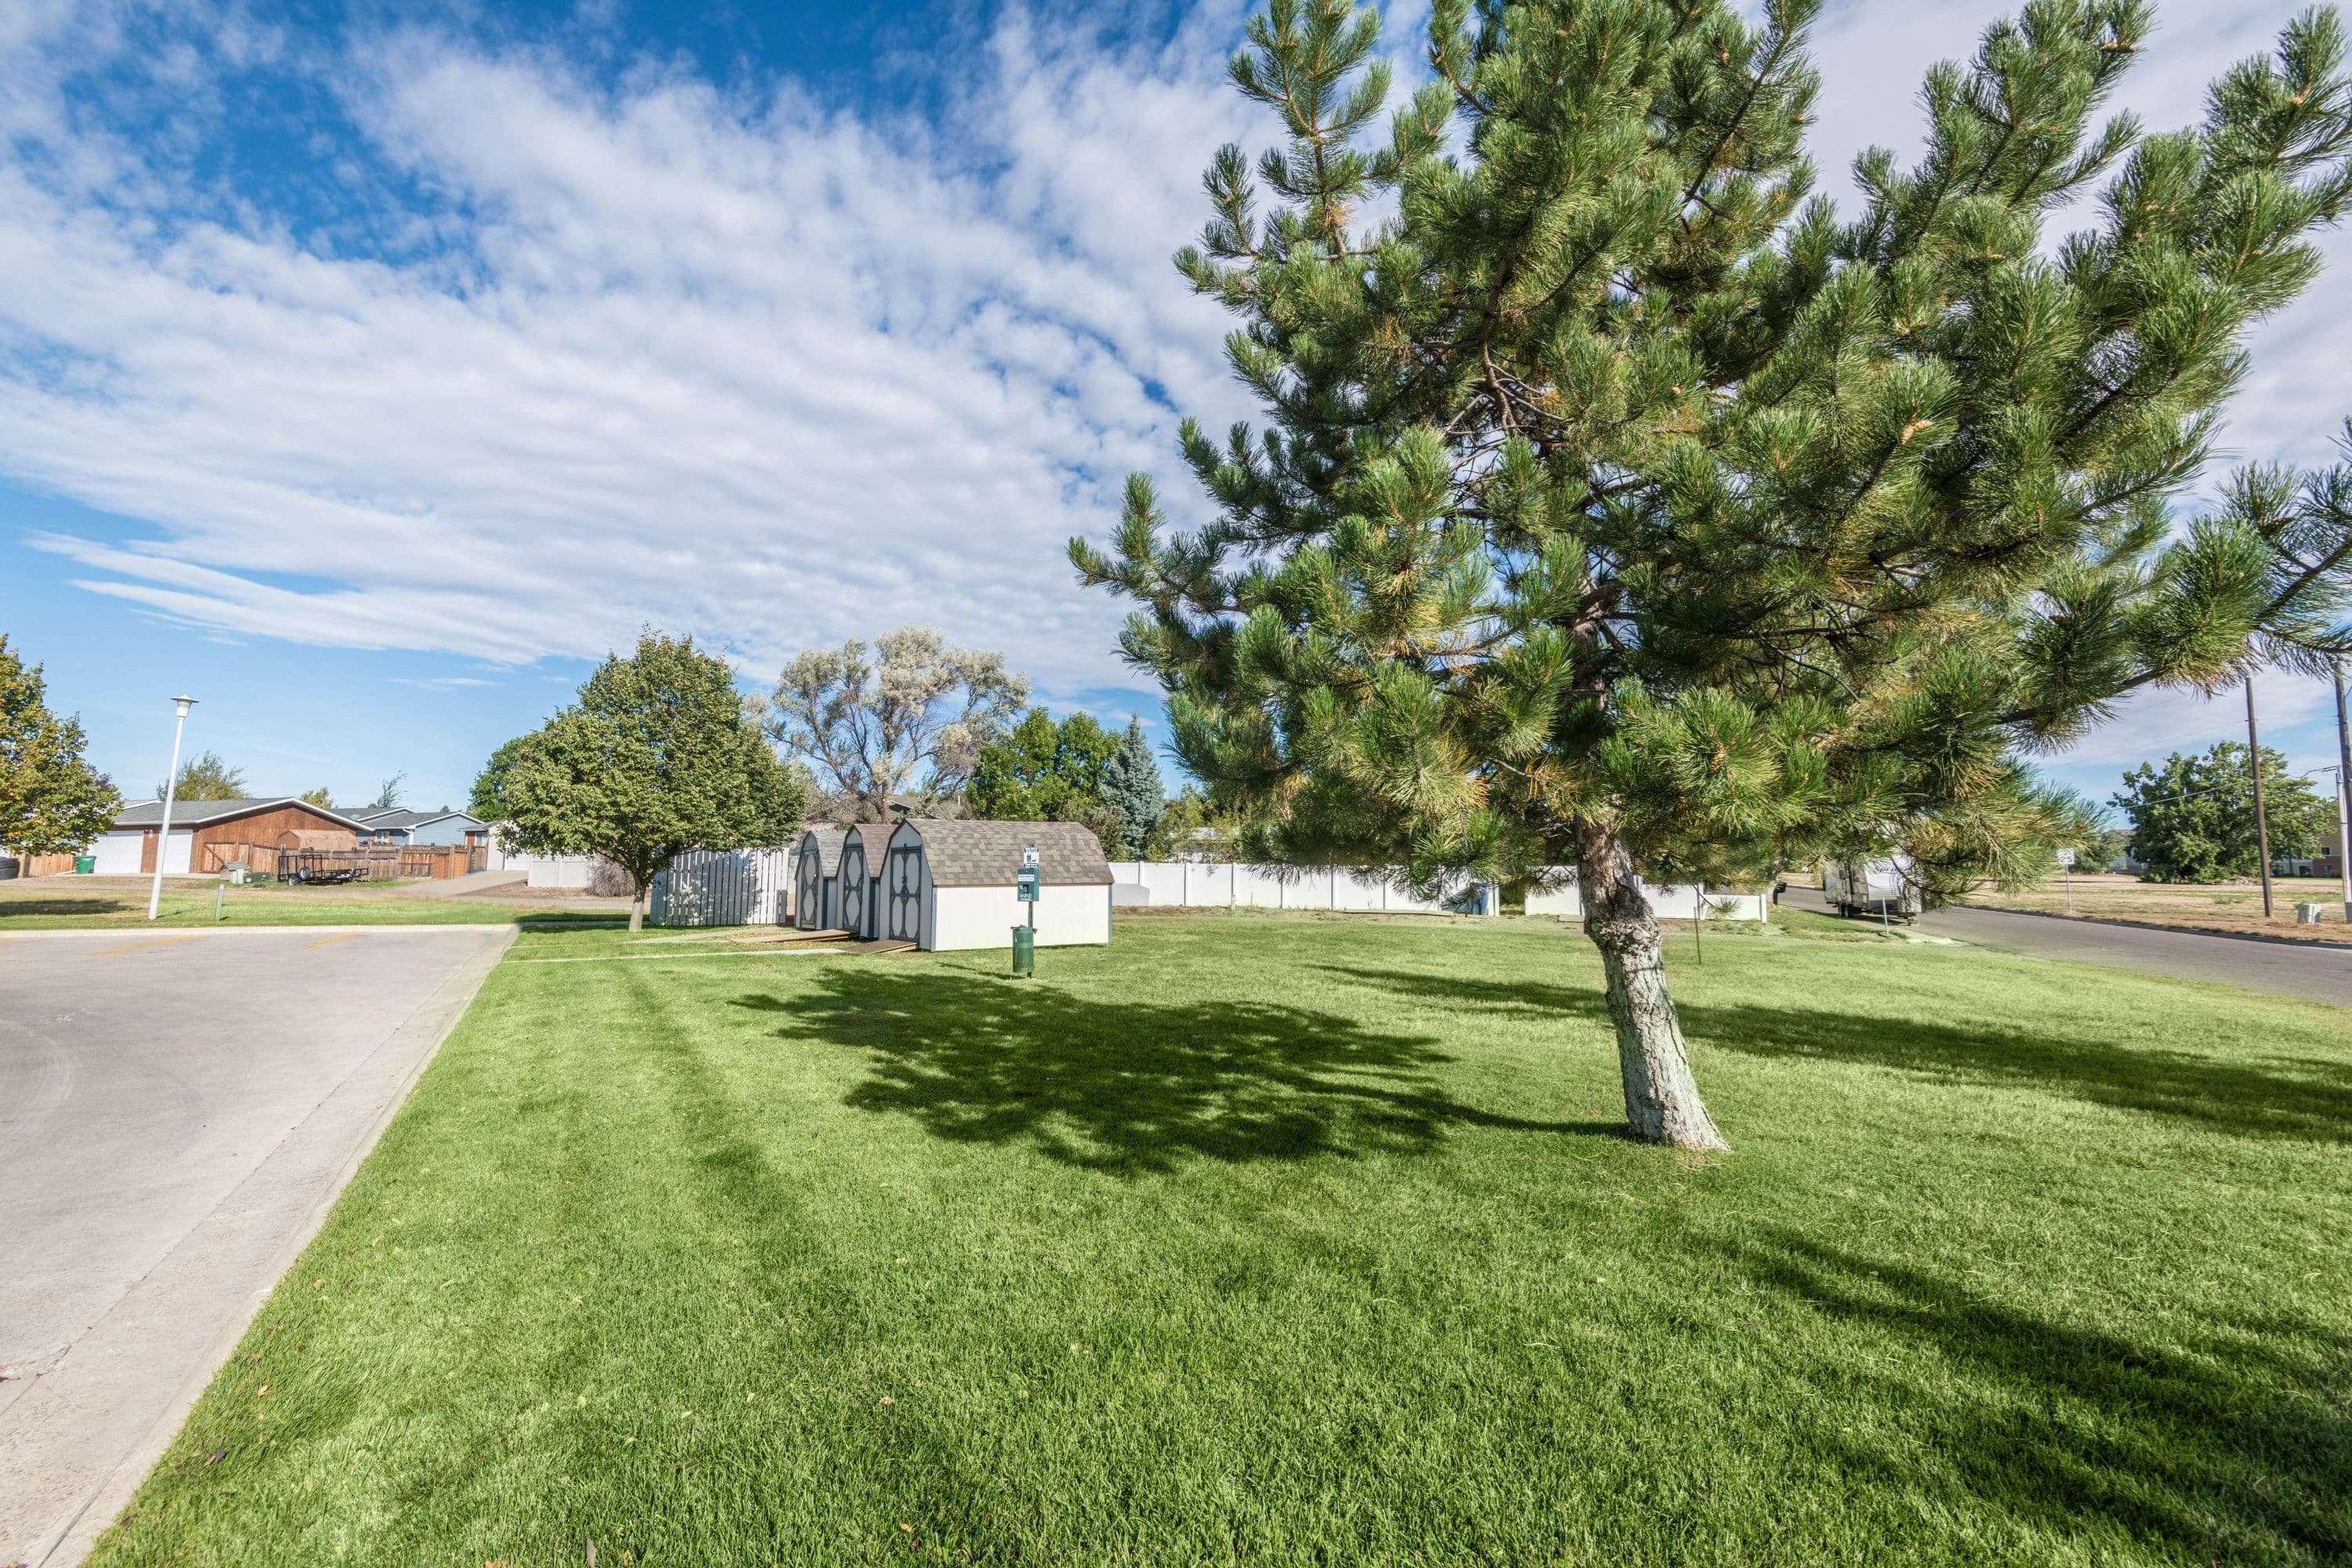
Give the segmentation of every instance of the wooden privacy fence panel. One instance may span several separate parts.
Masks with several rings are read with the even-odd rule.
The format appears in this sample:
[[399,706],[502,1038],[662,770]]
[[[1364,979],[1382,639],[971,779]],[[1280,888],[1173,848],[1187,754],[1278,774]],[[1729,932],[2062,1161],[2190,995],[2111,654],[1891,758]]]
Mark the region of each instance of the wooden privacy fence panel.
[[197,845],[194,872],[223,874],[233,865],[242,864],[254,873],[291,879],[299,873],[356,880],[436,879],[452,878],[485,868],[486,855],[482,846],[416,846],[373,845],[346,849],[327,849],[254,844],[207,842]]
[[650,920],[661,926],[780,925],[793,920],[792,897],[796,854],[793,848],[776,847],[688,852],[677,857],[665,870],[656,875],[650,892]]

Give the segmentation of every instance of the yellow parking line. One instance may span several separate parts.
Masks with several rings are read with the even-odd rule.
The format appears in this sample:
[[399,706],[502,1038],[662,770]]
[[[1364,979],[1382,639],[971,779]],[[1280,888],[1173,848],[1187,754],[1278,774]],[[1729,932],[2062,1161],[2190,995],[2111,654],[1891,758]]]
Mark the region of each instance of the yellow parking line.
[[96,956],[109,956],[128,953],[194,939],[199,932],[186,932],[176,935],[160,937],[100,950]]
[[341,932],[303,944],[305,951],[311,951],[352,940],[360,933],[354,932]]

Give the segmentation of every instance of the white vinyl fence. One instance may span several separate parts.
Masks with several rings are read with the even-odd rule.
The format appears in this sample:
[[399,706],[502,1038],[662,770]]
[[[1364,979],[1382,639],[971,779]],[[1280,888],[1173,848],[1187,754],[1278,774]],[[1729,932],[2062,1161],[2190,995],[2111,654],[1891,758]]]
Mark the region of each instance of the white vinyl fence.
[[[1768,918],[1766,895],[1706,890],[1693,885],[1651,886],[1636,879],[1654,916],[1663,919],[1691,920],[1703,910],[1706,918],[1762,922]],[[1573,871],[1564,868],[1551,868],[1553,873],[1564,879],[1549,889],[1530,889],[1527,896],[1526,913],[1579,919],[1584,910]]]
[[677,857],[654,880],[650,892],[649,919],[661,926],[782,925],[790,922],[796,852],[788,847],[688,852]]
[[1391,883],[1390,874],[1378,868],[1302,868],[1182,861],[1110,861],[1116,905],[1126,907],[1245,908],[1411,913],[1492,912],[1498,905],[1494,884],[1466,882],[1440,899],[1423,899]]
[[595,879],[600,859],[591,856],[545,856],[519,853],[501,855],[499,864],[491,869],[523,868],[527,873],[527,885],[533,888],[586,890]]

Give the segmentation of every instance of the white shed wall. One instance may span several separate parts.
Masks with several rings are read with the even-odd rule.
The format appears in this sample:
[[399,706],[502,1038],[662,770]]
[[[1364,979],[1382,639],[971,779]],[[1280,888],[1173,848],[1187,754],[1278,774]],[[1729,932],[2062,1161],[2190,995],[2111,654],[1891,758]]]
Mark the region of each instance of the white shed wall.
[[[1026,909],[1010,886],[932,888],[926,921],[927,945],[935,952],[1011,947],[1011,927],[1025,922]],[[1106,884],[1043,887],[1036,907],[1036,946],[1105,945],[1110,941],[1110,887]]]

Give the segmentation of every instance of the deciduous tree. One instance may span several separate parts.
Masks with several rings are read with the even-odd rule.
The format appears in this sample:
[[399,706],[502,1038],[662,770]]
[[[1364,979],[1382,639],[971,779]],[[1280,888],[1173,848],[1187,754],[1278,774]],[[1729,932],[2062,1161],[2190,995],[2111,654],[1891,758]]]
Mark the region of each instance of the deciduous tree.
[[1033,709],[1002,739],[984,746],[975,760],[964,804],[968,816],[992,820],[1044,820],[1091,822],[1104,804],[1105,772],[1118,750],[1118,742],[1088,715],[1079,713],[1057,722],[1044,709]]
[[[174,800],[202,802],[244,798],[249,787],[242,770],[228,764],[217,752],[208,750],[183,762],[173,796]],[[158,782],[154,797],[160,801],[166,793],[165,784]]]
[[778,760],[737,690],[728,665],[694,648],[690,637],[672,639],[647,631],[631,657],[612,656],[583,683],[577,699],[540,730],[515,742],[502,789],[508,847],[534,853],[600,855],[629,877],[632,897],[630,930],[640,930],[653,878],[684,851],[782,845],[798,826],[805,802],[803,774]]
[[[2256,875],[2260,868],[2259,839],[2247,746],[2225,741],[2200,755],[2170,754],[2161,766],[2148,763],[2127,772],[2113,802],[2129,820],[2134,858],[2145,866],[2144,880],[2203,883]],[[2334,819],[2333,802],[2317,795],[2310,780],[2289,773],[2284,755],[2266,746],[2261,752],[2265,815],[2273,859],[2308,857]]]
[[486,822],[495,823],[506,820],[505,783],[522,740],[519,738],[504,742],[493,752],[471,784],[467,810],[471,814]]
[[798,655],[783,670],[767,705],[767,731],[789,755],[806,760],[820,784],[855,800],[861,821],[886,822],[892,796],[910,795],[929,805],[950,801],[961,793],[981,749],[1002,733],[1027,697],[1027,681],[1008,671],[1001,654],[953,647],[929,627],[908,626],[878,637],[870,655],[866,643],[853,638],[837,650],[814,650]]
[[26,664],[0,633],[0,845],[27,855],[81,851],[112,825],[122,801],[110,780],[85,759],[86,735],[77,716],[60,716],[47,707],[44,667]]
[[1818,84],[1803,42],[1818,0],[1764,0],[1752,24],[1730,0],[1435,0],[1428,41],[1432,81],[1378,128],[1390,84],[1373,16],[1340,0],[1273,0],[1231,64],[1235,87],[1279,118],[1286,141],[1255,164],[1230,146],[1208,168],[1209,225],[1180,270],[1239,319],[1227,355],[1267,417],[1219,441],[1187,423],[1180,447],[1215,513],[1198,529],[1172,531],[1150,481],[1134,478],[1112,549],[1072,542],[1080,576],[1138,600],[1123,648],[1166,684],[1179,758],[1252,821],[1252,857],[1406,863],[1418,879],[1573,862],[1605,973],[1630,1124],[1638,1137],[1703,1150],[1723,1144],[1694,1080],[1637,871],[1904,847],[1937,889],[2037,872],[2084,826],[2083,805],[2036,786],[2029,753],[2079,733],[2135,687],[2226,684],[2342,573],[2337,552],[2282,581],[2259,531],[2225,510],[2175,534],[2168,510],[2201,471],[2250,328],[2303,290],[2320,268],[2312,233],[2340,213],[2352,131],[2336,16],[2317,10],[2214,82],[2200,122],[2160,134],[2100,111],[2151,34],[2141,0],[2039,0],[1987,29],[1976,58],[1927,74],[1924,153],[1908,169],[1883,150],[1857,161],[1862,201],[1841,221],[1802,152]]

